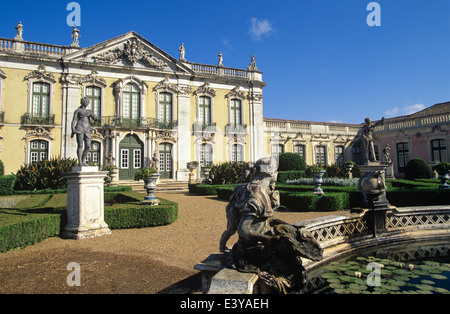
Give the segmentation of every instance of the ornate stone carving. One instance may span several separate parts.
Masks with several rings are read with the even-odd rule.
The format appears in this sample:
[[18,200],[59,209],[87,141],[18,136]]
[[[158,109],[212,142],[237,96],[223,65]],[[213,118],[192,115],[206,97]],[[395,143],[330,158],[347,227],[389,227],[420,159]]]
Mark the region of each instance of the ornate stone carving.
[[153,89],[153,91],[165,92],[178,93],[187,95],[191,94],[191,90],[192,91],[190,87],[186,86],[181,87],[175,84],[171,83],[168,77],[166,77],[166,78],[156,85]]
[[54,139],[51,135],[49,131],[40,126],[38,126],[36,127],[28,130],[26,134],[23,138],[25,140],[32,137],[35,138],[43,139],[47,139],[52,141]]
[[79,81],[81,84],[90,83],[96,85],[100,85],[104,87],[106,87],[106,81],[98,76],[98,72],[96,70],[92,70],[92,72],[88,75],[79,79],[81,80]]
[[[274,188],[278,173],[276,159],[269,157],[258,160],[255,164],[249,162],[243,167],[241,177],[243,184],[237,186],[234,191],[226,208],[227,228],[221,236],[219,247],[222,252],[228,253],[227,260],[228,267],[245,272],[254,272],[271,287],[283,293],[299,291],[306,283],[306,271],[302,264],[302,258],[307,258],[316,261],[323,259],[323,251],[319,243],[314,238],[312,234],[303,227],[295,226],[274,218],[274,211],[281,206],[279,192]],[[239,237],[230,252],[226,245],[231,236],[237,232]]]
[[139,61],[145,65],[152,68],[162,69],[167,66],[167,63],[157,58],[150,52],[145,50],[143,44],[136,38],[131,38],[124,44],[122,49],[118,48],[113,49],[99,54],[93,57],[94,62],[101,63],[106,63],[113,64],[118,62],[124,59],[129,63],[134,66]]
[[229,98],[227,99],[234,98],[238,98],[245,99],[245,92],[240,91],[240,87],[239,85],[234,88],[227,94],[226,93],[225,98]]
[[24,80],[28,80],[34,78],[36,78],[40,80],[45,79],[55,83],[56,81],[53,74],[46,71],[46,69],[44,65],[39,65],[37,70],[34,71],[27,75],[24,79]]
[[195,96],[205,94],[214,97],[216,96],[216,91],[209,86],[211,85],[207,82],[204,83],[204,84],[197,89],[194,93]]

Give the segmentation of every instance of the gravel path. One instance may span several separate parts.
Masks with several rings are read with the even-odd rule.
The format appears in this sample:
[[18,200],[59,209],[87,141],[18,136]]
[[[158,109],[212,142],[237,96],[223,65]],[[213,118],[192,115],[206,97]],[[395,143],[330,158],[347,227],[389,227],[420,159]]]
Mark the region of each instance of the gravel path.
[[[201,291],[201,280],[198,272],[192,268],[212,253],[218,252],[219,239],[226,226],[225,207],[227,203],[214,196],[197,196],[185,192],[155,193],[159,197],[179,203],[179,219],[171,225],[152,228],[121,230],[113,230],[111,235],[79,241],[63,239],[56,237],[28,247],[0,254],[0,293],[61,293],[124,293],[150,294],[161,293],[195,293]],[[284,221],[292,223],[321,216],[330,215],[330,213],[289,213],[277,212],[276,216]],[[72,262],[79,263],[81,270],[81,286],[68,287],[66,279],[73,269],[67,270],[67,265]],[[229,241],[229,247],[237,239],[236,235]]]

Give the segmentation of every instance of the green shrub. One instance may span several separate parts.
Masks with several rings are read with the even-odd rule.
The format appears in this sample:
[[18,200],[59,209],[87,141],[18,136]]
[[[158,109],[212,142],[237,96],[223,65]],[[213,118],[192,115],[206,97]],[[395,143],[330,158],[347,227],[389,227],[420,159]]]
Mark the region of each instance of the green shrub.
[[336,211],[340,210],[347,209],[350,207],[350,198],[348,193],[340,193],[332,192],[330,193],[326,193],[322,195],[317,202],[316,209],[322,211]]
[[16,180],[16,176],[12,175],[2,176],[4,175],[0,176],[0,195],[9,195],[13,194],[15,184]]
[[445,173],[450,171],[450,163],[446,162],[442,162],[437,164],[432,167],[432,170],[437,172],[439,174],[445,174]]
[[109,207],[105,207],[105,221],[110,229],[117,229],[138,228],[160,226],[170,224],[177,220],[178,216],[178,204],[167,200],[159,199],[161,203],[157,206],[147,206],[139,204],[122,204]]
[[278,171],[278,177],[277,181],[283,183],[285,183],[289,180],[294,180],[302,178],[306,177],[305,176],[305,172],[304,170],[298,171],[300,170],[292,170],[290,171]]
[[0,159],[0,176],[3,176],[4,174],[4,164]]
[[426,179],[431,177],[431,172],[429,167],[426,162],[421,159],[417,158],[412,158],[407,164],[405,168],[405,179],[407,180],[422,179]]
[[339,177],[340,171],[341,173],[341,168],[340,168],[336,165],[330,165],[326,166],[326,177],[331,178]]
[[[22,217],[22,221],[12,224],[0,225],[0,252],[5,252],[17,248],[21,248],[31,244],[37,243],[49,237],[57,236],[60,231],[60,215],[56,214],[39,214],[37,218],[35,214],[30,216],[23,212],[20,214],[27,218]],[[16,211],[15,215],[17,215]]]
[[235,184],[240,183],[241,179],[240,180],[242,169],[244,162],[225,162],[223,163],[217,164],[212,167],[210,172],[210,176],[212,180],[212,184],[214,185]]
[[278,171],[293,171],[291,170],[304,171],[306,168],[306,164],[304,160],[299,154],[293,153],[283,153],[279,154],[279,164]]
[[17,178],[14,189],[17,190],[32,190],[30,191],[49,189],[62,189],[66,188],[66,180],[63,176],[63,174],[71,171],[73,167],[77,166],[78,160],[69,158],[65,159],[53,158],[50,160],[45,160],[22,166],[18,171],[16,175]]

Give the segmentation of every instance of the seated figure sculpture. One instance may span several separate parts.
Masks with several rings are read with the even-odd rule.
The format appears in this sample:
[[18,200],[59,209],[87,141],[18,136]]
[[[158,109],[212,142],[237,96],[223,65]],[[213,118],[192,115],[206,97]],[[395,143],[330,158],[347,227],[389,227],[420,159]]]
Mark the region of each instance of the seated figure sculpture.
[[319,244],[308,231],[303,228],[291,225],[273,217],[274,212],[280,205],[279,192],[275,190],[275,184],[277,177],[277,164],[274,158],[269,157],[260,159],[254,164],[246,164],[243,169],[243,177],[247,182],[236,187],[227,206],[227,213],[228,223],[227,230],[223,233],[220,243],[221,252],[227,252],[226,243],[231,236],[237,231],[239,238],[229,253],[227,260],[228,267],[234,268],[243,272],[254,272],[271,287],[282,293],[300,290],[306,283],[306,272],[302,264],[302,257],[317,261],[322,259],[323,251]]

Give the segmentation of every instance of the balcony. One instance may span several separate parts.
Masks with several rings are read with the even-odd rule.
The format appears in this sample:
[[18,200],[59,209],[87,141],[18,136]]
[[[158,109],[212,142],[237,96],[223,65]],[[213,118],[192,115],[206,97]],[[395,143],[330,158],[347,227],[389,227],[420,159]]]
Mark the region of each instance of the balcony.
[[137,118],[133,119],[120,117],[116,116],[103,116],[99,122],[92,122],[91,125],[101,127],[117,127],[133,129],[142,128],[149,129],[147,128],[156,129],[173,129],[177,127],[178,123],[177,121],[167,122],[158,120],[158,119],[146,117]]
[[46,116],[33,116],[29,113],[25,113],[21,118],[21,124],[24,125],[31,125],[50,126],[54,126],[55,124],[55,116],[54,114]]
[[233,124],[227,124],[225,128],[226,132],[226,134],[246,134],[247,132],[247,125]]
[[193,128],[194,132],[205,132],[203,131],[210,132],[216,132],[217,130],[216,123],[211,123],[207,124],[199,122],[195,122],[193,125]]

